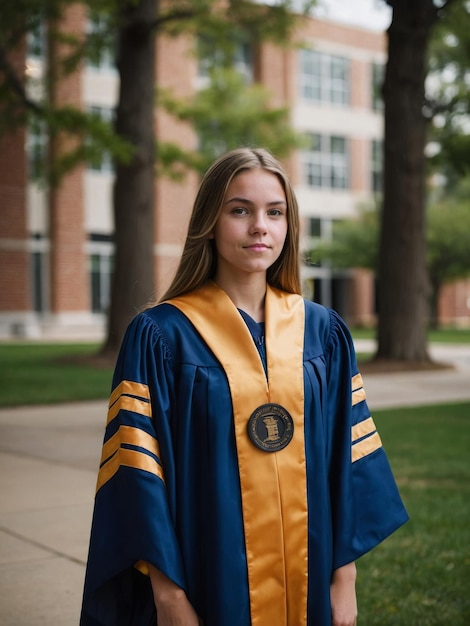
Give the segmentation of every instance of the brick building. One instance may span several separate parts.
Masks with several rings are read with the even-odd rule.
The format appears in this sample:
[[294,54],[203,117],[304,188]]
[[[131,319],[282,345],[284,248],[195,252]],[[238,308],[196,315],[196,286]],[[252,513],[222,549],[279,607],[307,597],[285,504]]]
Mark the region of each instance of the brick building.
[[[110,163],[105,159],[82,165],[65,177],[58,189],[46,189],[30,182],[28,173],[41,153],[42,135],[31,129],[28,134],[22,131],[0,140],[0,336],[71,337],[75,334],[102,337],[108,300],[113,249],[112,190],[113,175]],[[299,34],[306,47],[286,50],[265,43],[256,50],[241,48],[237,64],[249,79],[262,83],[272,92],[274,105],[290,107],[292,125],[309,139],[306,148],[292,155],[286,163],[298,197],[302,221],[302,247],[307,251],[320,239],[331,237],[334,220],[353,215],[360,203],[370,202],[380,187],[381,166],[382,114],[377,88],[386,58],[385,34],[314,18],[308,20]],[[155,260],[158,294],[168,285],[180,255],[197,183],[195,175],[189,175],[182,183],[162,178],[156,179]],[[351,323],[370,324],[374,321],[375,303],[374,279],[369,272],[354,270],[335,274],[329,267],[306,266],[302,269],[306,295],[338,310]],[[81,70],[60,83],[54,94],[55,101],[89,108],[104,116],[111,116],[116,100],[118,76],[107,58],[95,65],[85,64]],[[157,42],[157,73],[160,84],[171,88],[177,96],[191,95],[201,82],[201,69],[193,53],[194,40],[181,36],[174,39],[160,38]],[[447,289],[442,309],[444,321],[470,323],[470,285],[468,281]],[[160,112],[156,113],[157,136],[195,148],[198,140],[191,128]],[[40,77],[43,63],[41,41],[32,38],[25,56],[18,52],[17,63],[25,65],[29,74]],[[81,5],[73,5],[63,17],[69,31],[81,34],[92,27]]]

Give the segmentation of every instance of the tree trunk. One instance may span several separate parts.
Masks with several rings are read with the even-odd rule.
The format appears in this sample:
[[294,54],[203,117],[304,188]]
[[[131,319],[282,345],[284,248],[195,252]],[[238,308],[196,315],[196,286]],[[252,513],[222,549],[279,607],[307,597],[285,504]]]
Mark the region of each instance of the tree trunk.
[[117,66],[120,78],[120,90],[115,125],[117,133],[135,146],[135,152],[130,164],[117,163],[113,195],[115,228],[115,253],[107,336],[102,352],[110,356],[116,354],[128,324],[142,306],[151,298],[154,291],[154,172],[155,151],[154,120],[155,57],[155,35],[153,27],[157,10],[157,0],[140,0],[125,3],[121,9],[118,30]]
[[385,117],[384,192],[379,258],[379,303],[378,348],[376,358],[380,359],[409,362],[424,362],[429,360],[426,337],[428,314],[428,285],[425,260],[425,170],[424,153],[427,122],[423,115],[427,44],[432,26],[437,17],[437,11],[432,0],[390,0],[393,10],[392,22],[388,32],[388,57],[384,87]]

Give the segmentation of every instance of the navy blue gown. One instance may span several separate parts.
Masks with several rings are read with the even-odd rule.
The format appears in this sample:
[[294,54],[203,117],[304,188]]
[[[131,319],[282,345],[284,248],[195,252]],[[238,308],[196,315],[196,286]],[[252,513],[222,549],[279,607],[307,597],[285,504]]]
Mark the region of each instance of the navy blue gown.
[[[254,481],[257,508],[245,496],[241,470],[250,473],[250,456],[274,463],[288,457],[290,445],[278,452],[262,452],[249,442],[239,441],[245,432],[235,430],[234,407],[244,406],[243,389],[235,393],[229,384],[230,374],[244,367],[237,353],[223,362],[216,339],[210,347],[196,321],[173,302],[163,303],[138,315],[128,328],[115,369],[95,501],[81,619],[81,626],[156,625],[156,616],[146,564],[151,563],[183,588],[205,626],[297,626],[301,626],[291,607],[305,605],[305,626],[331,626],[330,583],[333,570],[360,558],[408,520],[384,450],[368,408],[350,334],[342,319],[332,310],[300,298],[302,325],[290,321],[289,306],[276,333],[284,334],[285,346],[300,332],[300,358],[303,411],[301,426],[295,425],[305,463],[295,461],[287,471],[300,478],[285,485],[281,474],[276,487],[280,502],[272,502],[271,487]],[[262,375],[269,378],[270,344],[276,349],[278,338],[270,335],[270,316],[278,315],[275,302],[284,303],[282,291],[266,308],[266,338],[259,336],[259,326],[236,309],[221,290],[212,286],[199,294],[202,312],[211,310],[217,322],[219,300],[224,314],[218,333],[231,333],[234,344],[250,340],[261,364]],[[256,529],[258,515],[285,516],[289,527],[284,536],[297,533],[305,518],[305,551],[290,548],[281,535]],[[286,556],[286,581],[292,573],[306,584],[291,586],[283,597],[285,581],[271,581],[269,559],[274,551],[274,565],[289,550],[297,553]],[[263,618],[263,604],[255,604],[274,588],[287,609],[275,622]],[[283,498],[305,483],[304,505],[296,518],[295,504],[283,507]],[[292,373],[282,354],[273,355],[281,369],[286,365],[286,380]],[[256,526],[247,549],[247,524]],[[252,413],[246,398],[247,420]]]

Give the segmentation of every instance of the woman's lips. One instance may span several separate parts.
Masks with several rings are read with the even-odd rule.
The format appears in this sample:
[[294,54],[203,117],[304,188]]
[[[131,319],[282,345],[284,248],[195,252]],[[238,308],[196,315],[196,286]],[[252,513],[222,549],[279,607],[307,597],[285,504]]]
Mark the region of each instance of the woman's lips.
[[266,244],[260,243],[255,243],[257,244],[253,244],[246,247],[249,249],[255,251],[260,251],[268,249],[268,247]]

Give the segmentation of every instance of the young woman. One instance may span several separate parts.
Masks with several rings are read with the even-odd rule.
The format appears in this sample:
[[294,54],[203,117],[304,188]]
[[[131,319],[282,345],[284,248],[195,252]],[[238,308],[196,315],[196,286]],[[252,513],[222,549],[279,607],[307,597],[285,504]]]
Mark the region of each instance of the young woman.
[[299,215],[292,187],[278,162],[264,149],[238,149],[219,158],[204,176],[197,196],[182,257],[175,279],[160,304],[138,315],[128,328],[116,366],[98,480],[81,622],[82,626],[112,625],[207,626],[350,626],[356,625],[355,561],[408,520],[366,401],[350,335],[339,315],[301,297],[299,272]]

